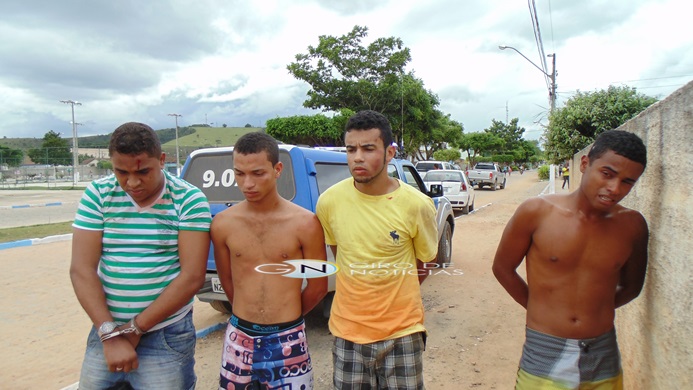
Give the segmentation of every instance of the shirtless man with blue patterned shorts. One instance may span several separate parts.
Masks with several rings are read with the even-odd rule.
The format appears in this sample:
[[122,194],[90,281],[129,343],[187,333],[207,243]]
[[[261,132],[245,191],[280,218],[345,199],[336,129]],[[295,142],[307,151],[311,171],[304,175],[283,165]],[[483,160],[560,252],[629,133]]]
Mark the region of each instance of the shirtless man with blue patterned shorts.
[[277,189],[277,181],[283,169],[279,156],[277,141],[263,133],[249,133],[240,138],[234,147],[233,166],[238,188],[243,192],[245,200],[216,215],[212,223],[211,232],[218,275],[233,310],[225,335],[219,389],[261,389],[306,390],[313,389],[313,371],[307,344],[303,317],[325,296],[327,289],[327,277],[307,279],[307,287],[302,291],[302,279],[283,276],[280,271],[287,267],[285,261],[301,259],[326,260],[326,249],[322,227],[314,214],[281,197]]

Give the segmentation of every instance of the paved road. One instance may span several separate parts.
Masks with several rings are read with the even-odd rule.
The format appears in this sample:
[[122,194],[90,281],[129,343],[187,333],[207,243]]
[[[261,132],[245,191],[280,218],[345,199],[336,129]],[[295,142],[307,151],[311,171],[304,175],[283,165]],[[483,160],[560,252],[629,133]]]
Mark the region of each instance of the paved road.
[[31,190],[0,190],[0,228],[6,228],[72,221],[76,212],[78,203],[83,192],[82,190],[53,190],[49,191]]

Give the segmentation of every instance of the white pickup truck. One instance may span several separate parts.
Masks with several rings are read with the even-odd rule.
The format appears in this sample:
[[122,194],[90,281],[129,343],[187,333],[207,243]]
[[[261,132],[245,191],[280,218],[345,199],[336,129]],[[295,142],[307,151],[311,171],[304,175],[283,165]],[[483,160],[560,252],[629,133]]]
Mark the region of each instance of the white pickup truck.
[[490,186],[494,192],[499,187],[504,190],[506,183],[506,175],[498,165],[493,163],[477,163],[472,170],[467,171],[467,176],[472,186],[476,185],[480,190],[485,186]]

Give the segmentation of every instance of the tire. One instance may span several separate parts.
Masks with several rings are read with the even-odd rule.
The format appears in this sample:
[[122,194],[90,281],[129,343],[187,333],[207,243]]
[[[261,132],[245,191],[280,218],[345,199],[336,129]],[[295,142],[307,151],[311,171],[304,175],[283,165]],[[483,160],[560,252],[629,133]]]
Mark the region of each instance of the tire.
[[496,191],[498,186],[498,185],[497,181],[493,183],[491,187],[491,189],[492,191]]
[[483,185],[482,184],[478,184],[478,186],[477,186],[480,191],[483,187]]
[[500,189],[505,189],[506,181],[506,179],[504,179],[500,187]]
[[462,208],[462,214],[468,214],[470,210],[470,206],[468,203],[466,206]]
[[218,300],[209,302],[211,307],[220,312],[226,314],[231,314],[232,312],[232,307],[231,303],[227,301]]
[[474,209],[474,200],[469,206],[469,211],[473,211]]
[[441,265],[445,264],[449,264],[451,260],[452,248],[452,230],[450,224],[446,221],[444,228],[443,233],[440,240],[438,244],[438,252],[436,258],[436,262]]

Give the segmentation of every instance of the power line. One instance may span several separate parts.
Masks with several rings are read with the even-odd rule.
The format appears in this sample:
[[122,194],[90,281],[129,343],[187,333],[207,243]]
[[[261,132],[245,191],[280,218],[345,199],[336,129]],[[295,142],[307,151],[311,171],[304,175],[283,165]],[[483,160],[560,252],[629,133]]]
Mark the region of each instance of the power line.
[[540,58],[541,69],[544,74],[545,82],[548,89],[551,90],[551,83],[547,75],[548,75],[547,68],[545,52],[544,52],[540,29],[538,20],[538,16],[536,10],[536,6],[534,0],[528,0],[528,6],[532,23],[535,40],[539,54]]
[[675,78],[688,77],[693,77],[693,75],[682,75],[678,76],[667,76],[661,77],[649,78],[630,80],[618,81],[612,82],[615,83],[636,82],[643,81],[647,81],[665,79]]

